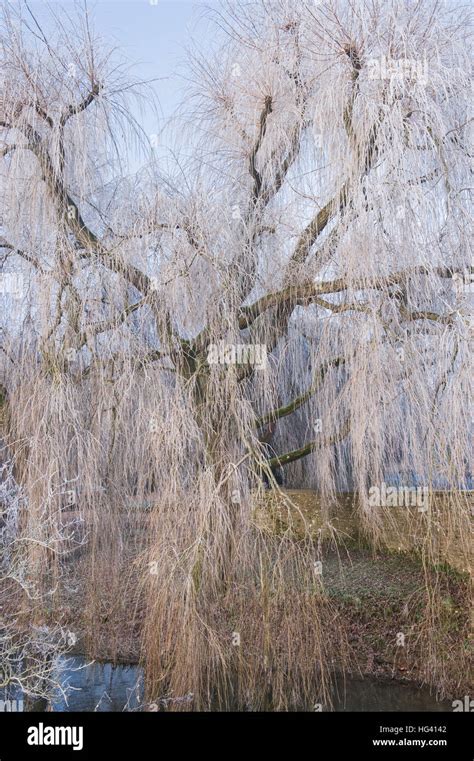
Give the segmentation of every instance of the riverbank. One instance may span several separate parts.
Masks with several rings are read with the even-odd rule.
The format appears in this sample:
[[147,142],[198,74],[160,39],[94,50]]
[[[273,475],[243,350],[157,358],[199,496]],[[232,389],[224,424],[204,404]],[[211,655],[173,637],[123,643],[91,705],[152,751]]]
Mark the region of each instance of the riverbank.
[[[375,552],[354,529],[351,517],[343,510],[330,522],[335,533],[326,530],[320,542],[318,579],[334,611],[333,627],[348,645],[344,655],[334,648],[334,667],[345,667],[351,677],[426,686],[448,699],[456,699],[473,691],[472,675],[469,670],[469,656],[471,649],[471,581],[469,576],[447,564],[428,568],[418,556],[402,547],[395,549],[381,547]],[[140,646],[145,603],[139,574],[141,542],[137,540],[122,552],[123,575],[101,579],[100,592],[82,587],[80,579],[88,577],[80,568],[89,563],[88,551],[67,567],[71,577],[69,592],[60,602],[63,625],[72,630],[76,643],[72,652],[85,654],[97,660],[128,664],[139,663],[141,656]],[[327,526],[320,511],[314,510],[314,498],[308,492],[296,492],[302,511],[289,525],[281,511],[265,513],[265,522],[256,514],[256,525],[273,536],[293,530],[295,542],[301,541],[297,528],[297,520],[312,520],[315,538],[321,526]],[[265,498],[272,502],[276,495],[270,495]],[[146,516],[142,528],[146,534]]]

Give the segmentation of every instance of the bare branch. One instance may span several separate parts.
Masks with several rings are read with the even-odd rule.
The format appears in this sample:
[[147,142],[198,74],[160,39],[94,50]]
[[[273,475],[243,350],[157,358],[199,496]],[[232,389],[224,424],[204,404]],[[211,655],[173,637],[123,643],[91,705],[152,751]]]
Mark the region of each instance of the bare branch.
[[[451,278],[457,274],[463,274],[463,270],[446,267],[440,267],[430,268],[420,264],[420,266],[390,275],[373,278],[362,278],[351,281],[342,278],[331,281],[312,282],[294,286],[290,286],[280,291],[268,294],[262,297],[252,305],[246,306],[240,310],[239,327],[244,330],[259,316],[267,310],[273,307],[282,305],[293,306],[311,304],[321,295],[349,290],[353,291],[382,290],[394,285],[405,283],[412,277],[422,275],[430,276],[434,275],[440,278]],[[345,311],[343,307],[340,311]]]
[[317,391],[320,387],[328,371],[331,367],[337,367],[346,361],[344,357],[340,356],[324,363],[315,370],[314,377],[315,379],[309,388],[302,394],[296,397],[289,403],[276,409],[257,419],[255,424],[257,428],[261,428],[289,415],[293,413],[309,400]]
[[94,83],[90,92],[78,103],[69,105],[65,111],[61,115],[59,123],[62,128],[71,117],[80,113],[88,108],[97,97],[101,90],[101,85],[98,83]]
[[305,457],[316,450],[330,447],[343,440],[347,437],[350,431],[350,421],[347,421],[338,432],[325,439],[318,438],[309,442],[301,448],[273,457],[266,461],[266,465],[270,468],[275,468],[287,465]]

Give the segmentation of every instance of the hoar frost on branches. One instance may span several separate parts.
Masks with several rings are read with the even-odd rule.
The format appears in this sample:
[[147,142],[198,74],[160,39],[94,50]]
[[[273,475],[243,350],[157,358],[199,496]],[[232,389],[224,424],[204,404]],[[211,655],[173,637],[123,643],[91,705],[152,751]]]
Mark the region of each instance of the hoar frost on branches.
[[[152,489],[158,496],[147,550],[158,571],[145,577],[148,591],[145,619],[146,665],[151,692],[162,684],[171,695],[194,694],[198,705],[205,705],[216,681],[230,692],[230,674],[239,670],[246,699],[256,700],[258,680],[271,683],[275,705],[288,706],[289,684],[314,703],[314,673],[323,694],[327,693],[331,610],[322,590],[314,585],[315,545],[271,539],[252,524],[254,496],[277,468],[286,468],[288,484],[317,488],[328,505],[340,488],[357,491],[361,524],[372,540],[381,537],[381,514],[368,503],[369,489],[394,477],[452,491],[449,525],[467,539],[469,516],[463,490],[469,477],[469,379],[470,215],[467,20],[457,4],[328,0],[320,3],[262,1],[248,4],[230,3],[217,10],[218,52],[190,58],[191,91],[177,117],[175,161],[152,161],[134,180],[124,175],[121,157],[144,136],[131,108],[132,83],[92,30],[87,15],[74,22],[59,17],[54,41],[32,31],[30,10],[5,10],[0,43],[4,60],[0,106],[2,200],[1,245],[4,273],[22,272],[23,296],[2,327],[3,372],[11,412],[10,437],[32,524],[47,506],[53,524],[58,505],[47,497],[64,481],[79,479],[82,508],[91,525],[90,596],[123,573],[119,560],[128,535],[123,511],[132,490],[141,499]],[[212,346],[244,347],[265,347],[266,363],[208,362]],[[227,646],[229,620],[255,644],[252,653]],[[427,546],[435,529],[426,518]]]

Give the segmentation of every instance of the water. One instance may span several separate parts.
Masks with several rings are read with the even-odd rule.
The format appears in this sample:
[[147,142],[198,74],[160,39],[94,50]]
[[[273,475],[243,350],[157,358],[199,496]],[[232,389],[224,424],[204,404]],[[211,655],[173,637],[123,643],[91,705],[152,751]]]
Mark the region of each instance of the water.
[[99,712],[122,711],[133,711],[140,710],[143,696],[143,680],[141,668],[131,665],[119,665],[115,666],[109,663],[90,663],[80,656],[60,658],[61,684],[66,693],[66,697],[59,693],[51,704],[52,711],[95,711]]
[[453,710],[451,702],[447,701],[437,701],[427,688],[418,688],[416,685],[390,681],[383,681],[372,679],[346,679],[345,696],[341,684],[339,699],[335,700],[335,710],[345,712],[353,711],[362,712],[390,711],[399,712],[403,711],[414,712],[444,712]]
[[[143,694],[143,680],[141,668],[134,666],[113,666],[109,663],[89,663],[82,657],[63,658],[61,680],[64,688],[68,688],[67,700],[59,695],[52,703],[52,710],[57,711],[135,711],[141,709]],[[344,712],[352,711],[365,712],[388,711],[417,711],[434,712],[452,711],[452,706],[450,701],[438,702],[428,690],[419,688],[411,684],[364,679],[346,679],[345,684],[341,681],[338,687],[339,695],[334,697],[334,710]]]

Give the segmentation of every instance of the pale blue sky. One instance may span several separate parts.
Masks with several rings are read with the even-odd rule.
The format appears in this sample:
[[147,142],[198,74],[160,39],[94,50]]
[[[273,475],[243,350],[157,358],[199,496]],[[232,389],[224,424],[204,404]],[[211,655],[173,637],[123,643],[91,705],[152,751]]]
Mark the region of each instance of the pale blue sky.
[[[94,28],[112,47],[116,47],[132,66],[133,78],[148,80],[158,80],[152,85],[158,97],[162,118],[158,125],[151,113],[136,114],[144,130],[149,136],[159,132],[165,120],[170,117],[180,100],[184,82],[177,72],[179,68],[182,74],[186,47],[193,39],[199,48],[208,49],[215,39],[216,31],[214,26],[210,30],[209,19],[205,17],[206,8],[217,8],[220,0],[86,0]],[[44,21],[47,16],[46,6],[82,6],[82,0],[27,0],[36,17]]]
[[206,6],[216,6],[216,0],[157,0],[155,5],[148,0],[90,0],[89,7],[95,22],[95,27],[100,33],[114,41],[121,49],[128,59],[136,65],[135,71],[146,79],[161,78],[154,86],[159,98],[164,115],[169,116],[179,101],[179,88],[183,85],[175,73],[184,56],[184,48],[193,36],[200,45],[206,45],[210,34],[207,24],[203,18],[203,12]]

